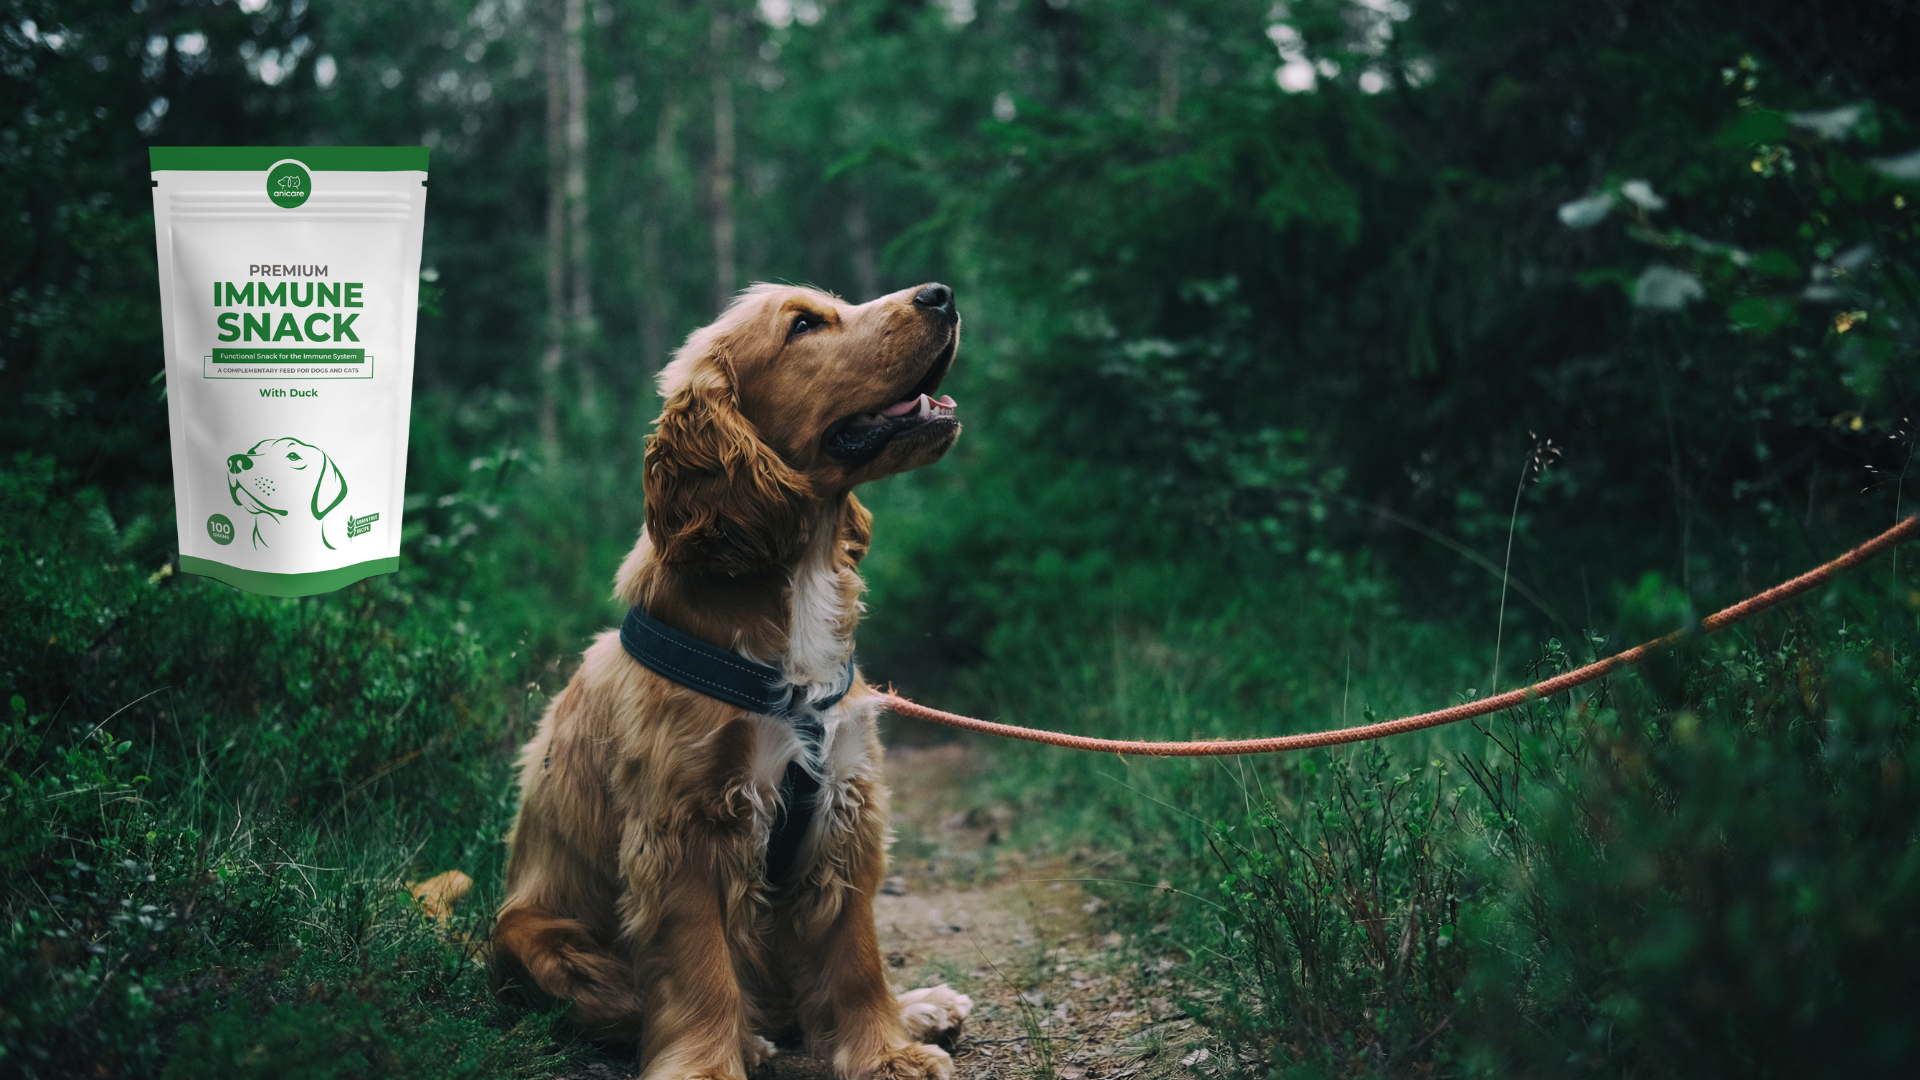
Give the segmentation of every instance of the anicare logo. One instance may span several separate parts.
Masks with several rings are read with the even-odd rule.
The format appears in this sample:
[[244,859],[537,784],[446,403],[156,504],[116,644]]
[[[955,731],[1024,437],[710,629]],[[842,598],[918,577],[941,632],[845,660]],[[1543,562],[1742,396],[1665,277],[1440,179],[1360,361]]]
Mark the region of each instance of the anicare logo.
[[268,196],[274,205],[289,209],[301,206],[310,197],[312,186],[311,174],[299,161],[287,160],[275,165],[269,170],[266,187]]

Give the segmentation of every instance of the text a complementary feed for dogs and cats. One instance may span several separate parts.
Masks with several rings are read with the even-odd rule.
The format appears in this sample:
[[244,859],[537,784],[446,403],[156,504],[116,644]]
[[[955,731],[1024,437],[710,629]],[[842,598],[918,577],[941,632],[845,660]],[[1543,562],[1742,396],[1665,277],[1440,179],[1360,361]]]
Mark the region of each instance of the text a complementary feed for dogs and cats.
[[294,597],[325,592],[398,568],[428,159],[426,147],[154,147],[151,157],[170,427],[181,568],[256,593]]

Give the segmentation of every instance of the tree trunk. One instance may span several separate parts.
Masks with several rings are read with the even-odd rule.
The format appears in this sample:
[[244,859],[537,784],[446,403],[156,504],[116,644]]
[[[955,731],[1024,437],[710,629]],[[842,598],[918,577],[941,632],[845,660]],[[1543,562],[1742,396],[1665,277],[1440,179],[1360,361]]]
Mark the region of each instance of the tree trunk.
[[1157,109],[1157,120],[1164,125],[1174,124],[1177,120],[1181,89],[1178,55],[1174,44],[1170,41],[1162,50],[1160,60],[1160,93]]
[[567,97],[565,194],[567,203],[569,263],[572,292],[568,344],[579,376],[582,410],[590,414],[594,407],[593,372],[588,345],[593,341],[594,324],[588,229],[588,200],[586,164],[588,146],[587,87],[584,59],[585,0],[565,0],[564,23]]
[[732,299],[736,287],[735,224],[731,200],[734,182],[735,134],[733,98],[731,93],[729,45],[730,16],[723,0],[710,0],[710,60],[713,107],[714,145],[708,195],[711,208],[715,258],[716,310],[724,308]]
[[548,170],[548,205],[546,227],[546,287],[548,307],[545,348],[541,359],[542,399],[539,423],[542,441],[549,458],[558,453],[556,381],[564,360],[566,327],[564,266],[565,262],[565,144],[566,82],[561,7],[565,0],[548,0],[542,10],[542,29],[547,86],[546,135]]
[[649,374],[665,363],[669,330],[673,323],[672,292],[667,283],[662,248],[665,211],[672,188],[672,177],[675,166],[675,130],[680,116],[677,95],[669,89],[660,107],[655,134],[652,213],[643,220],[641,248],[642,270],[645,277],[642,334],[643,361]]
[[846,227],[852,247],[852,259],[859,302],[864,303],[878,295],[879,289],[876,260],[865,198],[857,198],[849,201],[846,219]]

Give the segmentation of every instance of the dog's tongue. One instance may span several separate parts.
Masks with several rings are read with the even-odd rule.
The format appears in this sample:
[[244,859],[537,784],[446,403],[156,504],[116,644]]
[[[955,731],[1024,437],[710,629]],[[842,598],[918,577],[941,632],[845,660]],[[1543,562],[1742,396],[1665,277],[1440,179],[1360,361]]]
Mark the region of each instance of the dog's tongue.
[[889,417],[897,417],[906,415],[919,409],[924,401],[950,409],[955,408],[956,404],[950,396],[944,395],[937,399],[929,399],[927,395],[921,394],[916,397],[899,402],[885,409],[882,415]]

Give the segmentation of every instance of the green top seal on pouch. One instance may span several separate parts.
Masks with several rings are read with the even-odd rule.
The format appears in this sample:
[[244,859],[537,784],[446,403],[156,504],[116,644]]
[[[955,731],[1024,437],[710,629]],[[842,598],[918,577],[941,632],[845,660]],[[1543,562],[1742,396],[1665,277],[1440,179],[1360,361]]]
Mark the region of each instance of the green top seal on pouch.
[[329,591],[398,567],[428,158],[425,147],[154,147],[151,161],[181,568],[251,591],[288,597]]

